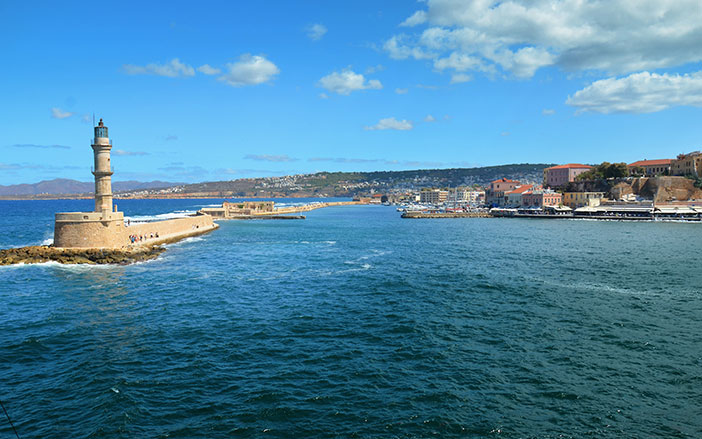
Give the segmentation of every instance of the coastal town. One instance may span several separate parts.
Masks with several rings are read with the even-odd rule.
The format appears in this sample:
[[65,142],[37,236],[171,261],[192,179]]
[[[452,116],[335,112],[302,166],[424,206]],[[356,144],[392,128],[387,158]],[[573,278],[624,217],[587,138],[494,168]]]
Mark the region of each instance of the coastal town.
[[679,155],[673,159],[641,160],[631,163],[604,163],[594,166],[582,164],[564,164],[544,168],[542,182],[522,181],[506,178],[494,180],[484,187],[427,188],[411,193],[377,194],[361,199],[370,203],[398,204],[404,218],[430,218],[472,216],[484,216],[487,212],[490,216],[541,217],[578,217],[602,219],[667,219],[700,220],[702,212],[702,152],[696,151]]
[[679,155],[675,159],[641,160],[629,164],[604,162],[599,165],[569,164],[550,166],[543,169],[543,182],[521,181],[505,177],[492,181],[485,188],[478,185],[449,188],[422,188],[417,191],[400,193],[357,195],[350,201],[328,200],[282,207],[269,200],[224,200],[220,206],[203,207],[193,215],[158,221],[133,223],[113,204],[111,151],[113,146],[106,127],[101,118],[92,138],[94,187],[94,211],[56,212],[53,242],[50,246],[31,246],[0,251],[0,265],[54,261],[64,263],[128,263],[157,257],[162,251],[160,245],[211,232],[219,227],[214,220],[305,219],[305,215],[293,215],[327,207],[372,204],[398,205],[403,218],[517,217],[532,218],[580,218],[606,220],[674,220],[702,222],[702,153],[698,151]]

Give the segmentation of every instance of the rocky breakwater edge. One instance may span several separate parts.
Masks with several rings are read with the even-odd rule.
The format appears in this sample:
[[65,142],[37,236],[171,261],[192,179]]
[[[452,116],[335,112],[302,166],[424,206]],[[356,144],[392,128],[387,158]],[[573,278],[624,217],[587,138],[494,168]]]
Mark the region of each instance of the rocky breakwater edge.
[[146,245],[142,246],[126,247],[121,249],[99,248],[60,248],[49,246],[32,246],[0,250],[0,265],[33,264],[49,262],[55,262],[63,264],[87,264],[91,265],[104,264],[110,264],[125,265],[155,259],[166,250],[164,247],[155,245]]
[[[126,265],[155,259],[166,250],[165,244],[171,244],[187,238],[208,233],[218,228],[213,222],[209,227],[197,228],[190,230],[183,230],[156,238],[151,242],[138,243],[116,248],[63,248],[50,245],[21,247],[6,249],[0,249],[0,265],[34,264],[50,262],[55,262],[63,264],[77,264],[100,265],[108,264],[121,265]],[[161,225],[178,222],[183,219],[177,219],[153,223],[150,225]],[[131,229],[138,229],[136,226]]]

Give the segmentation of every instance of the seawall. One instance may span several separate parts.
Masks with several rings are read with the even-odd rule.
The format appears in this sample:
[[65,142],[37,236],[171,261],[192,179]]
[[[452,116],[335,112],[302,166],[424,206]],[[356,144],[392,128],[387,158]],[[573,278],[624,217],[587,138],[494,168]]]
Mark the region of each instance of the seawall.
[[[185,238],[202,234],[213,230],[218,227],[209,215],[199,215],[154,222],[133,224],[126,226],[123,221],[121,213],[118,218],[91,219],[90,214],[76,213],[74,214],[57,214],[54,235],[54,247],[61,248],[121,248],[147,244],[154,245],[172,242]],[[83,218],[88,215],[88,219]]]
[[[248,202],[232,203],[224,202],[221,207],[210,207],[201,209],[198,213],[211,216],[217,220],[228,219],[245,219],[266,218],[289,219],[283,215],[306,212],[327,207],[355,205],[361,205],[368,204],[358,201],[339,201],[337,202],[325,202],[315,203],[298,206],[293,206],[278,208],[271,208],[268,206],[270,210],[260,210],[253,208],[243,208],[248,203],[256,203],[254,202]],[[304,215],[291,218],[300,219],[304,219]],[[231,208],[239,204],[241,208]]]
[[276,208],[273,212],[267,212],[255,213],[255,215],[273,215],[305,212],[327,207],[342,206],[355,205],[359,205],[366,204],[359,201],[341,201],[339,202],[326,202],[316,203],[299,206],[293,206],[280,208]]
[[410,219],[422,219],[429,218],[433,219],[440,218],[488,218],[492,217],[489,213],[485,212],[438,212],[434,213],[424,212],[404,212],[401,216],[401,218]]
[[[219,227],[209,215],[196,215],[187,217],[171,219],[162,221],[132,224],[124,228],[123,245],[127,245],[131,246],[144,244],[153,245],[163,244],[177,241],[188,237],[200,235],[211,231]],[[132,242],[131,236],[139,237],[139,240]]]

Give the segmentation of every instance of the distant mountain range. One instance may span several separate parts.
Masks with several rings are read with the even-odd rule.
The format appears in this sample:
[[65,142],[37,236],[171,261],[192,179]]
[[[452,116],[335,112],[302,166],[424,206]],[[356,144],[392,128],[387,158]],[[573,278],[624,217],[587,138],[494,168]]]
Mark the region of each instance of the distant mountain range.
[[[94,182],[84,182],[68,179],[55,179],[51,180],[47,180],[32,184],[7,185],[7,186],[0,185],[0,196],[32,196],[45,194],[49,195],[86,194],[90,194],[94,193]],[[182,185],[184,183],[178,183],[158,181],[145,182],[133,181],[119,181],[112,183],[113,191],[118,192],[164,188],[174,186]]]
[[[464,186],[485,186],[491,181],[504,177],[527,183],[541,183],[543,179],[543,169],[553,165],[549,164],[510,164],[506,165],[472,168],[428,169],[397,171],[349,172],[324,172],[276,177],[264,177],[188,184],[158,181],[146,182],[131,181],[113,182],[113,191],[129,198],[152,197],[156,198],[197,196],[232,197],[346,197],[377,192],[394,193],[412,191],[424,188],[442,188]],[[32,184],[0,186],[0,197],[15,197],[40,198],[47,195],[54,196],[93,194],[95,183],[64,179],[55,179]]]
[[171,188],[168,192],[174,195],[196,194],[202,196],[235,197],[323,197],[338,196],[345,197],[376,192],[395,193],[412,191],[424,188],[442,188],[464,186],[485,186],[490,182],[503,177],[529,183],[540,184],[543,180],[543,169],[553,165],[549,164],[512,164],[506,165],[470,168],[436,169],[425,169],[400,171],[348,172],[324,172],[277,177],[254,178],[197,183]]

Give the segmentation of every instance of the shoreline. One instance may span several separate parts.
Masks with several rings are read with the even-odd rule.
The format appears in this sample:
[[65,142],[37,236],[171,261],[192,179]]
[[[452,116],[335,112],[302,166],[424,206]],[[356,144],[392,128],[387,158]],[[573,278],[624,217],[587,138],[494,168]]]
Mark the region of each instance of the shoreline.
[[183,233],[172,234],[157,238],[151,238],[148,242],[129,244],[119,248],[99,247],[80,248],[72,247],[54,247],[53,245],[29,246],[4,249],[0,249],[0,266],[4,266],[24,264],[36,264],[48,262],[55,262],[68,265],[80,264],[93,265],[126,265],[155,259],[167,250],[164,245],[175,243],[191,237],[202,235],[216,230],[220,225],[214,224],[212,228],[191,230]]
[[[248,199],[257,200],[280,199],[340,199],[338,198],[347,199],[352,198],[352,196],[325,196],[327,197],[304,195],[266,196],[226,196],[210,194],[203,194],[193,193],[191,194],[184,194],[181,196],[163,195],[124,197],[116,195],[112,198],[115,200],[162,200],[175,199],[179,200],[188,199],[221,199],[225,201],[229,199],[240,200]],[[32,201],[55,200],[91,200],[95,198],[93,194],[58,194],[45,196],[37,195],[25,195],[9,196],[11,195],[0,196],[0,201]]]

